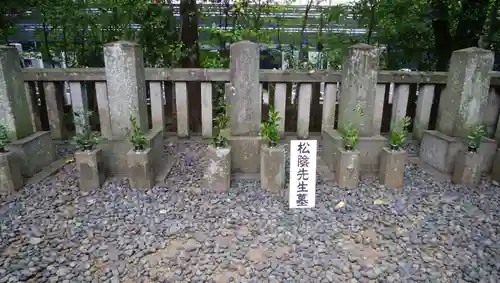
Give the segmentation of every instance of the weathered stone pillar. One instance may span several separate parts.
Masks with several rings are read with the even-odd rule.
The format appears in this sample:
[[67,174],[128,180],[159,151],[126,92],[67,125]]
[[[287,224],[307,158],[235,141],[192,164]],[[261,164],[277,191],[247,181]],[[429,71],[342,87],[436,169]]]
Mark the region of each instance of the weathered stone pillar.
[[[437,126],[437,131],[425,131],[422,139],[420,155],[422,161],[445,173],[451,173],[456,162],[456,154],[465,147],[462,140],[467,137],[469,128],[482,123],[484,114],[487,108],[490,84],[490,78],[489,73],[493,70],[494,56],[491,51],[475,47],[465,49],[454,51],[451,58],[446,88],[441,95],[438,111]],[[479,152],[483,157],[482,171],[486,172],[490,171],[496,149],[496,142],[486,138],[479,148]]]
[[482,115],[487,105],[489,93],[490,81],[489,73],[493,70],[494,56],[492,52],[487,50],[475,47],[454,51],[451,58],[446,88],[441,95],[438,112],[437,125],[437,130],[451,137],[467,137],[468,127],[482,123]]
[[[339,129],[349,122],[359,129],[360,136],[373,136],[374,132],[374,107],[376,92],[377,78],[379,58],[377,49],[373,46],[365,44],[358,44],[349,48],[349,57],[345,62],[343,68],[343,75],[341,85],[341,90],[339,100]],[[363,109],[364,115],[361,116],[359,112],[355,111],[358,106]]]
[[258,44],[248,41],[241,41],[231,45],[230,50],[230,81],[231,85],[229,93],[227,93],[226,101],[231,105],[230,113],[231,123],[231,155],[233,172],[254,173],[258,173],[260,168],[260,139],[259,134],[261,119],[261,108],[262,102],[261,97],[259,77],[260,67],[260,50]]
[[350,123],[359,130],[360,138],[357,148],[360,152],[360,169],[362,173],[371,172],[378,172],[379,168],[379,157],[382,149],[386,143],[386,139],[379,135],[379,129],[376,129],[374,121],[380,116],[375,113],[376,109],[377,76],[378,72],[379,54],[377,48],[366,44],[358,44],[349,48],[349,55],[343,66],[343,76],[341,84],[341,91],[339,95],[339,115],[338,130],[328,129],[324,129],[323,134],[323,149],[322,158],[331,169],[335,170],[337,159],[337,149],[343,146],[341,131],[346,124]]
[[131,145],[127,139],[126,135],[131,128],[130,117],[132,115],[136,118],[139,126],[145,134],[152,149],[153,164],[161,164],[163,145],[163,128],[160,126],[148,131],[148,120],[145,73],[142,49],[138,44],[124,41],[120,41],[104,45],[104,52],[107,92],[101,91],[101,93],[107,93],[107,99],[101,98],[99,101],[106,105],[99,105],[100,115],[107,111],[109,115],[104,115],[106,123],[109,116],[109,129],[106,124],[106,131],[102,133],[106,139],[102,143],[103,149],[104,163],[107,173],[112,176],[121,176],[129,174],[127,158],[127,153],[130,149]]
[[29,107],[21,71],[20,61],[20,57],[16,48],[9,46],[0,46],[0,124],[4,125],[11,131],[12,139],[17,140],[28,136],[34,133],[35,129],[34,130],[32,120],[33,113],[26,111]]
[[104,46],[104,55],[107,85],[112,137],[106,138],[115,138],[124,137],[131,126],[129,121],[130,115],[133,115],[144,132],[148,131],[148,122],[145,74],[142,49],[138,44],[124,41],[119,42],[109,43]]
[[21,69],[20,64],[20,57],[16,48],[8,46],[0,46],[0,123],[6,126],[11,133],[11,137],[13,142],[8,149],[13,152],[20,164],[22,175],[27,178],[32,176],[50,164],[55,160],[55,152],[51,137],[50,132],[40,132],[36,133],[33,124],[33,113],[27,110],[31,109],[28,102]]
[[241,41],[231,45],[230,50],[230,79],[232,87],[232,94],[227,98],[231,106],[231,134],[235,136],[258,135],[261,119],[261,100],[259,76],[260,53],[258,44],[248,41]]

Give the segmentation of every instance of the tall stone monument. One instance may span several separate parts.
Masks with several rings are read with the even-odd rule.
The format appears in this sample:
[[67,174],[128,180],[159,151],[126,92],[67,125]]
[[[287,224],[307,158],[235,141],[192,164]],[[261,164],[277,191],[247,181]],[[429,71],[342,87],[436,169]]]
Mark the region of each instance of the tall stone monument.
[[[451,58],[446,87],[441,96],[438,110],[437,129],[425,131],[422,138],[420,154],[422,161],[445,173],[452,173],[457,152],[465,148],[464,140],[467,136],[470,127],[483,123],[483,112],[488,103],[490,80],[490,73],[493,67],[494,57],[493,52],[479,48],[474,47],[465,49],[454,51]],[[486,172],[491,170],[493,159],[496,149],[496,141],[487,138],[479,148],[479,154],[483,155],[482,170]]]
[[241,41],[231,45],[230,50],[230,85],[227,94],[226,100],[230,106],[231,130],[230,144],[232,149],[231,154],[232,171],[238,173],[259,173],[260,167],[260,151],[261,139],[259,136],[259,132],[261,120],[261,113],[262,101],[260,89],[259,75],[260,69],[259,65],[260,51],[258,44],[248,41]]
[[16,153],[20,163],[23,177],[27,178],[31,177],[55,161],[56,155],[50,132],[36,132],[32,123],[33,117],[32,105],[27,100],[32,98],[27,96],[20,64],[21,58],[16,48],[9,46],[0,46],[0,123],[7,127],[10,132],[13,141],[8,149]]
[[105,139],[102,141],[104,161],[107,174],[113,176],[120,176],[128,174],[127,153],[132,147],[127,138],[127,133],[131,129],[130,116],[136,117],[139,128],[146,134],[149,144],[152,149],[154,158],[153,162],[155,166],[159,164],[163,154],[163,127],[159,127],[148,130],[148,123],[145,71],[143,59],[143,54],[140,45],[132,42],[122,41],[107,43],[104,47],[104,55],[107,87],[106,98],[98,98],[98,103],[103,102],[98,108],[106,108],[109,115],[109,124],[106,128],[110,130],[102,133]]
[[360,167],[361,172],[377,172],[379,169],[379,158],[381,150],[387,143],[387,139],[380,135],[380,129],[376,129],[374,121],[376,120],[375,106],[377,101],[376,91],[379,60],[379,51],[375,47],[365,44],[357,44],[349,48],[349,55],[343,66],[343,75],[341,85],[341,90],[339,96],[339,113],[338,130],[331,128],[323,129],[322,135],[323,139],[323,145],[322,158],[333,172],[337,160],[337,149],[343,146],[341,131],[346,124],[350,123],[359,130],[360,139],[356,147],[361,152]]

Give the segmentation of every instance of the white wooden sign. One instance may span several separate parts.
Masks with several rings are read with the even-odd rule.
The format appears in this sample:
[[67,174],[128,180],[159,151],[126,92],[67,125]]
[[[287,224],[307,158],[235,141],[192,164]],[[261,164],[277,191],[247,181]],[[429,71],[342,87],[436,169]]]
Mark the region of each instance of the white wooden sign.
[[290,177],[289,208],[310,208],[315,207],[316,175],[317,147],[317,140],[292,140],[290,146]]

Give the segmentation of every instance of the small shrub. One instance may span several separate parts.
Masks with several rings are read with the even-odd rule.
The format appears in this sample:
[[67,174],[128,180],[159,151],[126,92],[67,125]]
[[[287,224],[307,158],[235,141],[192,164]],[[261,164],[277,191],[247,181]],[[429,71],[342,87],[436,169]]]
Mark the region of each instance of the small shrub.
[[146,149],[147,147],[148,142],[146,137],[142,130],[140,128],[137,123],[137,119],[135,117],[131,116],[129,117],[132,127],[133,128],[128,131],[128,137],[129,141],[133,146],[134,151],[142,151]]
[[487,135],[487,130],[485,126],[483,125],[475,125],[477,126],[470,127],[468,133],[469,131],[466,141],[466,143],[468,147],[468,151],[471,152],[477,152],[478,148],[479,148],[482,141]]
[[410,117],[406,116],[396,123],[396,124],[393,128],[390,134],[390,137],[389,146],[391,150],[400,150],[400,148],[404,143],[406,140],[408,133],[408,129],[410,125],[411,121]]
[[230,119],[228,112],[230,108],[230,105],[225,105],[220,106],[220,110],[214,120],[215,135],[212,138],[212,143],[214,147],[219,148],[225,148],[229,146],[229,141],[226,133],[229,125]]
[[354,148],[356,145],[359,139],[359,134],[358,129],[353,126],[352,123],[345,124],[341,131],[343,141],[344,149],[350,151],[354,150]]
[[273,105],[270,105],[269,112],[269,119],[261,124],[260,132],[260,136],[267,140],[269,148],[270,147],[276,147],[278,144],[280,138],[278,130],[279,125],[278,122],[280,121],[279,112],[276,111]]
[[6,146],[8,146],[12,141],[9,135],[9,132],[6,126],[1,124],[0,125],[0,152],[6,152]]
[[93,131],[92,132],[89,120],[92,115],[92,111],[87,111],[83,112],[77,112],[74,114],[75,119],[75,123],[78,127],[77,128],[82,130],[77,132],[73,138],[73,142],[76,144],[77,148],[81,150],[88,151],[95,149],[97,145],[101,140],[101,136],[99,132]]

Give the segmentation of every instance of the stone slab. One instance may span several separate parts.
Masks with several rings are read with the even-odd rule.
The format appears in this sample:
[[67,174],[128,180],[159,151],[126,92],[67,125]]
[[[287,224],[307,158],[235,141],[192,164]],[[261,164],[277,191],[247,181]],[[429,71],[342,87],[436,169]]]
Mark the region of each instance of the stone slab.
[[490,83],[490,76],[494,63],[494,55],[492,51],[474,47],[458,50],[452,53],[447,79],[446,88],[441,94],[437,118],[437,130],[449,136],[458,137],[466,137],[468,133],[468,127],[482,123],[482,116],[485,111],[488,102]]
[[29,136],[34,133],[33,121],[33,112],[26,111],[29,109],[28,98],[22,76],[22,70],[19,62],[21,59],[16,48],[11,46],[0,46],[0,123],[6,126],[12,133],[11,139],[22,139]]
[[[449,174],[453,172],[453,168],[455,161],[456,155],[460,150],[464,150],[466,147],[464,143],[458,138],[448,136],[438,131],[428,130],[424,132],[420,147],[420,157],[424,163],[430,165],[441,172]],[[483,173],[490,172],[492,167],[497,145],[496,141],[491,139],[484,139],[480,146],[478,152],[482,157],[481,169]]]
[[12,142],[12,144],[8,146],[8,150],[15,152],[20,161],[22,174],[24,178],[30,178],[43,169],[51,164],[56,160],[55,147],[52,140],[51,133],[47,131],[37,132],[24,138]]
[[67,157],[65,157],[57,160],[52,163],[37,173],[32,177],[28,179],[26,179],[25,184],[28,185],[32,185],[37,184],[46,178],[55,174],[62,168],[66,165],[67,165]]
[[396,151],[391,151],[389,148],[385,147],[382,150],[380,157],[380,166],[379,179],[381,184],[389,188],[402,188],[404,184],[404,178],[405,166],[407,162],[408,156],[406,151],[402,150]]
[[455,164],[453,170],[452,179],[452,183],[464,185],[471,188],[476,186],[479,184],[481,176],[481,172],[482,156],[478,153],[464,152],[462,149],[457,155]]
[[494,156],[491,174],[491,179],[497,182],[500,182],[500,149],[497,149],[497,150]]
[[231,136],[229,139],[229,143],[231,147],[231,169],[233,173],[260,173],[260,153],[262,141],[261,137],[243,136]]
[[[369,137],[375,135],[374,123],[375,115],[375,107],[377,79],[379,60],[379,51],[376,47],[365,44],[357,44],[349,48],[349,54],[343,65],[342,72],[342,78],[338,109],[339,113],[338,120],[338,124],[340,128],[349,123],[353,123],[355,127],[359,129],[360,136]],[[363,108],[364,115],[360,115],[358,111],[353,111],[358,105]]]
[[105,168],[107,173],[109,177],[128,177],[128,169],[127,154],[132,147],[128,141],[121,139],[107,139],[100,142],[100,146],[103,151],[103,159]]
[[104,165],[103,160],[102,148],[98,148],[91,151],[79,151],[75,152],[75,159],[76,167],[79,173],[79,186],[81,190],[86,191],[95,190],[100,189],[105,181],[106,177]]
[[[375,173],[379,171],[380,153],[383,147],[387,145],[387,140],[385,137],[378,135],[379,136],[365,137],[360,137],[356,148],[360,153],[360,173]],[[322,142],[323,146],[321,157],[331,170],[335,171],[337,160],[338,147],[340,149],[343,145],[342,137],[339,131],[332,129],[326,129],[323,133],[323,138]]]
[[231,92],[226,98],[231,106],[230,112],[231,119],[230,123],[231,127],[231,134],[235,136],[258,136],[260,128],[262,107],[262,96],[260,87],[259,76],[260,65],[259,61],[260,51],[258,44],[248,41],[240,41],[230,45],[230,72]]
[[127,129],[131,129],[131,124],[129,118],[131,114],[137,119],[138,126],[145,132],[148,128],[148,118],[146,98],[146,87],[144,61],[141,46],[135,43],[124,41],[105,43],[104,48],[105,71],[107,86],[107,90],[109,105],[109,114],[111,125],[111,136],[106,138],[126,137]]
[[207,189],[222,192],[230,190],[231,172],[231,168],[232,164],[231,155],[232,147],[224,148],[216,148],[211,145],[207,147],[206,155],[205,157],[208,162],[208,166],[205,170],[203,177],[203,187]]
[[335,178],[340,188],[354,189],[358,186],[360,175],[360,152],[356,150],[352,151],[347,151],[342,148],[338,148],[337,152],[338,158],[337,162]]
[[285,169],[286,157],[285,150],[283,146],[274,147],[270,148],[270,147],[266,145],[262,145],[261,149],[260,164],[260,172],[261,188],[269,190],[273,192],[279,192],[285,188],[285,180],[286,174]]
[[152,154],[153,152],[151,148],[149,148],[142,151],[135,151],[131,149],[127,154],[127,160],[129,172],[129,176],[131,187],[136,189],[140,189],[149,190],[153,188],[155,184],[155,172],[153,166],[153,158]]
[[478,153],[482,156],[481,170],[483,173],[487,173],[491,172],[493,165],[493,160],[497,149],[498,143],[495,139],[484,138],[478,150]]
[[148,145],[152,152],[152,161],[154,168],[158,168],[163,167],[164,159],[164,134],[163,127],[159,126],[156,126],[147,133]]
[[[127,157],[127,154],[132,147],[129,141],[122,138],[115,138],[113,139],[105,139],[101,141],[100,146],[103,150],[103,154],[104,166],[105,166],[107,175],[111,177],[126,177],[129,173]],[[148,145],[151,149],[153,155],[152,160],[153,166],[162,166],[164,142],[164,133],[157,127],[145,133],[148,141]]]
[[20,160],[16,157],[14,152],[6,152],[4,153],[0,153],[0,192],[12,192],[20,190],[23,186],[23,178],[21,172],[21,165],[19,162]]

